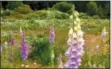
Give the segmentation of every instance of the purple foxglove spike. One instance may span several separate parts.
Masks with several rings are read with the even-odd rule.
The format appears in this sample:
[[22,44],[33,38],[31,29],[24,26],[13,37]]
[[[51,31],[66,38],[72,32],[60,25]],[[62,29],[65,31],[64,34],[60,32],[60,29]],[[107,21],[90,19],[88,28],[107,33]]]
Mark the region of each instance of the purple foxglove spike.
[[54,28],[53,24],[50,28],[50,34],[49,41],[50,43],[54,43],[55,35]]
[[28,56],[28,51],[26,42],[24,38],[23,39],[21,46],[21,55],[24,61],[25,60],[26,60]]

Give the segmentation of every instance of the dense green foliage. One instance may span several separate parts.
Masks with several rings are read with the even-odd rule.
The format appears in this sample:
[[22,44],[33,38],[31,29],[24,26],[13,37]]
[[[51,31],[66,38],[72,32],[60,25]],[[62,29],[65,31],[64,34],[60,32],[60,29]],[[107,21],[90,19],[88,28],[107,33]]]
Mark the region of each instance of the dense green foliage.
[[87,5],[87,12],[89,15],[93,15],[97,14],[98,10],[97,4],[94,2],[89,2]]
[[31,40],[30,38],[32,49],[33,47],[31,54],[30,52],[30,56],[28,56],[32,59],[38,60],[36,61],[38,62],[44,65],[44,64],[47,65],[51,64],[51,50],[53,46],[50,45],[49,40],[47,37],[43,36],[38,36],[40,37],[33,37],[35,38],[31,37],[30,36]]
[[[67,13],[72,14],[72,4],[65,2],[58,2],[60,3],[55,3],[57,4],[53,5],[53,9],[59,10],[59,11]],[[74,9],[74,8],[73,7],[73,9]]]
[[[29,5],[31,8],[32,9],[36,11],[37,10],[46,9],[54,7],[56,9],[61,10],[59,11],[69,12],[67,13],[72,12],[70,10],[71,4],[75,5],[75,9],[80,12],[87,13],[89,15],[98,15],[102,18],[107,18],[105,17],[109,18],[110,16],[110,2],[108,1],[68,1],[64,2],[56,1],[46,1],[48,2],[44,1],[28,1],[24,2],[23,0],[23,3]],[[2,5],[3,7],[1,8],[9,9],[13,9],[21,5],[21,2],[2,2],[3,4]],[[24,11],[26,11],[25,9]]]

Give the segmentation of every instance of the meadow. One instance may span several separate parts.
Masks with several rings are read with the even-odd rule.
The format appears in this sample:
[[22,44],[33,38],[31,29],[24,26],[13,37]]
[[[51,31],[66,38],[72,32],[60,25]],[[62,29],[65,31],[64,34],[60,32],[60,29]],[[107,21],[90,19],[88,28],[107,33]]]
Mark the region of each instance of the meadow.
[[[61,53],[62,57],[62,59],[63,65],[67,60],[67,56],[66,58],[65,53],[66,51],[68,46],[67,43],[69,27],[72,25],[72,20],[70,19],[68,14],[56,10],[52,10],[48,9],[50,10],[31,11],[28,13],[19,13],[25,11],[20,11],[18,12],[14,11],[10,11],[10,15],[8,16],[3,15],[1,19],[1,45],[2,49],[1,54],[1,67],[4,68],[52,68],[49,62],[48,62],[50,58],[48,57],[48,53],[43,52],[46,50],[44,48],[44,46],[48,47],[47,39],[44,38],[45,37],[49,38],[50,28],[50,24],[54,24],[55,34],[55,41],[54,45],[55,49],[55,53],[56,57],[55,62],[53,65],[54,68],[57,68],[59,64],[59,60],[58,62],[57,59]],[[82,30],[84,33],[84,37],[83,37],[85,41],[84,49],[84,53],[82,58],[82,62],[80,66],[80,68],[109,68],[110,66],[110,49],[109,40],[110,42],[109,36],[110,20],[108,19],[102,19],[96,16],[89,16],[84,14],[86,13],[80,13],[79,17],[81,21],[81,26]],[[23,61],[21,55],[21,43],[22,41],[20,35],[19,36],[20,26],[25,34],[28,47],[28,53],[29,53],[28,57],[26,61]],[[102,42],[101,35],[102,31],[105,26],[108,33],[104,40]],[[10,40],[13,38],[15,41],[13,45],[10,44]],[[40,45],[40,49],[39,53],[35,50],[39,48]],[[43,53],[46,55],[42,55],[39,55]],[[44,37],[41,40],[40,38]],[[40,41],[38,40],[40,39]],[[43,45],[43,49],[42,47]],[[42,56],[40,57],[38,56]]]

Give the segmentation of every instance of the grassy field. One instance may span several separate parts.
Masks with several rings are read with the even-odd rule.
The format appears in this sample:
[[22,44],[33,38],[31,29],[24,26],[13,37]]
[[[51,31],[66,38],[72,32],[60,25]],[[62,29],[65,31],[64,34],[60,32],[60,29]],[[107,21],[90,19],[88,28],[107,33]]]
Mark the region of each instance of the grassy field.
[[[20,55],[20,47],[21,39],[19,35],[19,30],[20,26],[21,26],[26,35],[27,39],[31,36],[38,36],[42,35],[49,36],[49,28],[51,23],[53,23],[55,28],[55,45],[57,53],[57,57],[61,53],[63,57],[63,63],[65,63],[67,59],[67,58],[65,55],[65,53],[67,49],[67,43],[69,27],[72,23],[73,22],[69,19],[65,19],[47,18],[45,20],[45,18],[41,16],[41,18],[36,18],[37,17],[36,15],[34,19],[34,14],[39,15],[39,13],[45,13],[48,11],[42,11],[38,13],[37,12],[33,12],[33,15],[29,13],[30,14],[22,14],[20,15],[24,17],[19,18],[19,14],[17,18],[17,14],[15,19],[13,15],[9,16],[3,18],[1,24],[1,44],[3,48],[3,50],[1,54],[1,58],[2,64],[1,63],[2,68],[19,68],[23,67],[20,65],[24,64],[28,65],[28,68],[43,68],[52,67],[49,65],[43,65],[39,63],[35,60],[28,58],[26,62],[25,63],[21,60]],[[102,19],[98,18],[96,19],[92,17],[88,18],[85,19],[81,18],[80,17],[82,26],[82,31],[84,31],[84,38],[85,42],[84,49],[85,52],[82,58],[82,66],[81,64],[80,68],[109,68],[110,66],[110,56],[109,58],[110,54],[109,49],[110,48],[109,43],[109,26],[110,22],[109,19]],[[5,48],[4,46],[4,42],[8,41],[9,43],[10,37],[11,36],[13,36],[15,40],[15,45],[13,46],[8,45],[8,48]],[[106,27],[108,34],[104,41],[101,40],[101,32],[104,26],[106,26]],[[29,44],[31,43],[28,43],[29,51],[31,50],[30,47],[33,47]],[[55,64],[54,67],[57,67],[58,65],[59,64]],[[99,45],[99,48],[96,48],[97,45]],[[34,64],[35,61],[38,64]],[[13,55],[14,57],[15,60],[13,60]],[[13,34],[9,33],[12,32],[13,32]],[[28,17],[29,19],[25,18]],[[30,19],[29,17],[30,15]],[[49,15],[48,17],[50,17]],[[12,60],[9,60],[10,59]]]

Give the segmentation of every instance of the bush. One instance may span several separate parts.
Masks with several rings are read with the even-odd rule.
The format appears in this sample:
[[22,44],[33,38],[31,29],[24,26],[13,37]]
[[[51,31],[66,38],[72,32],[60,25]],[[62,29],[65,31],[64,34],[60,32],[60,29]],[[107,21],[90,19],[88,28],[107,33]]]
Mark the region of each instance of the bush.
[[10,11],[7,9],[5,10],[1,9],[1,16],[9,16],[10,15]]
[[80,13],[79,18],[86,19],[90,18],[89,17],[86,13]]
[[52,18],[61,19],[68,19],[69,17],[70,16],[66,13],[61,12],[56,10],[50,10],[49,12],[48,10],[47,18],[52,19]]
[[6,18],[10,18],[21,19],[26,19],[26,17],[24,15],[17,12],[13,12],[9,14],[11,15]]
[[89,2],[87,5],[87,13],[92,16],[93,15],[97,14],[98,10],[98,6],[97,6],[96,2]]
[[96,19],[101,18],[97,15],[94,15],[93,18]]
[[55,9],[65,13],[72,14],[72,4],[65,2],[58,2],[60,3],[55,3],[57,4],[53,5],[53,9]]
[[42,64],[45,65],[49,65],[51,62],[51,47],[52,47],[49,42],[49,39],[45,36],[41,36],[43,37],[35,37],[33,38],[31,37],[30,41],[33,49],[29,56],[32,60],[33,59],[37,60],[37,62]]
[[35,11],[31,13],[30,12],[27,16],[27,19],[45,19],[47,15],[47,11],[45,10],[41,10],[39,11]]
[[31,10],[30,6],[26,5],[23,5],[18,7],[14,10],[19,13],[24,14],[31,12],[32,12],[32,8]]

